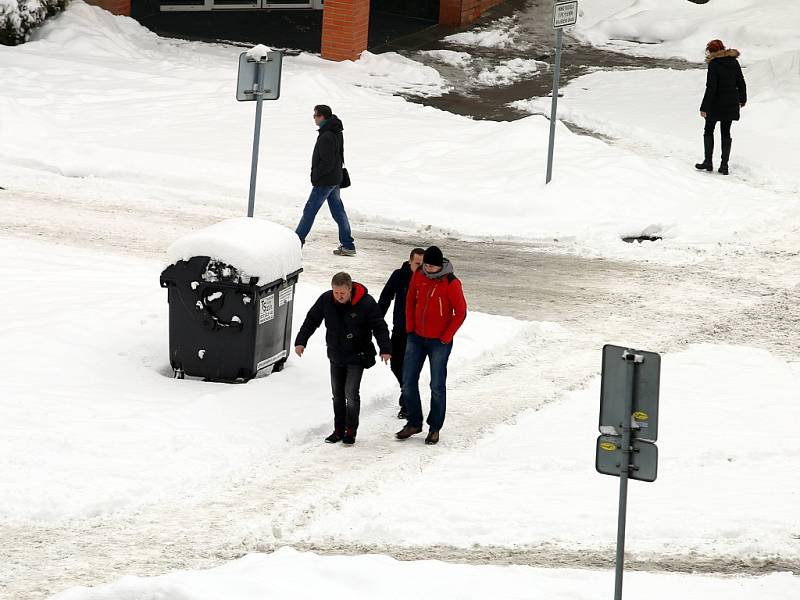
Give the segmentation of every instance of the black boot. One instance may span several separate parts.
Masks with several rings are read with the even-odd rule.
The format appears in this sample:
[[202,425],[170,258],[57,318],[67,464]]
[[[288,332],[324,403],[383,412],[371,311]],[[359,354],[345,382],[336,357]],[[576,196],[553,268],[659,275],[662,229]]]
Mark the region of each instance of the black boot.
[[356,430],[353,428],[347,427],[344,435],[342,438],[342,443],[349,446],[355,443],[356,434]]
[[704,135],[704,162],[695,164],[696,169],[701,170],[705,170],[709,172],[713,172],[713,166],[712,161],[714,146],[714,139],[713,135]]
[[325,438],[325,443],[336,443],[342,440],[344,435],[344,431],[340,429],[336,428],[329,436]]
[[731,149],[732,142],[732,138],[722,139],[721,158],[721,163],[718,172],[724,175],[729,175],[728,165]]

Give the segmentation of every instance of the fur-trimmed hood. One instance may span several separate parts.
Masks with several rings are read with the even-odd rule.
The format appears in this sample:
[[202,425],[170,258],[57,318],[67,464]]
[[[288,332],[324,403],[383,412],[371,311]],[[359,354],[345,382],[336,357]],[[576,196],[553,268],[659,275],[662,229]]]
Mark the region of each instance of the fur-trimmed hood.
[[739,58],[740,54],[739,50],[735,49],[725,49],[715,52],[711,53],[706,56],[706,63],[710,63],[712,61],[717,58],[730,57],[735,59]]

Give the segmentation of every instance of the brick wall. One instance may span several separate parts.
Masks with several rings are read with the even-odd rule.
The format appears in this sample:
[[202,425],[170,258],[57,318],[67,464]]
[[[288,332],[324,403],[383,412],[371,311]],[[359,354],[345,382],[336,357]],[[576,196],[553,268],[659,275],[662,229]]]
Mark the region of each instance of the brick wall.
[[114,14],[129,16],[131,15],[131,0],[85,0],[90,4],[103,8]]
[[367,49],[369,28],[370,0],[325,0],[323,14],[322,41],[321,49],[323,58],[336,61],[357,59],[363,51]]
[[441,0],[440,5],[440,16],[439,21],[441,24],[453,26],[463,26],[473,22],[479,18],[485,11],[494,6],[501,3],[504,0]]

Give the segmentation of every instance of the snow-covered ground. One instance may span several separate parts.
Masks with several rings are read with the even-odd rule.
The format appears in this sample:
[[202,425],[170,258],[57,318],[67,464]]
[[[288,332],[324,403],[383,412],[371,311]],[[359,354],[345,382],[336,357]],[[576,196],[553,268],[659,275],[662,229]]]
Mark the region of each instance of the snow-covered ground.
[[[355,557],[337,556],[323,557],[286,548],[270,555],[251,555],[212,570],[199,572],[178,572],[151,579],[129,577],[115,583],[93,589],[76,588],[54,596],[52,600],[140,600],[165,598],[187,600],[254,600],[266,598],[290,598],[294,600],[317,600],[322,597],[346,597],[353,600],[402,599],[414,595],[463,600],[484,600],[489,597],[512,600],[594,600],[613,596],[613,573],[602,571],[536,569],[522,566],[478,566],[442,563],[434,561],[402,562],[383,556],[368,555]],[[626,574],[624,586],[626,597],[660,600],[707,600],[711,599],[746,600],[765,598],[772,600],[794,600],[800,593],[800,581],[789,574],[782,573],[756,578],[719,578],[670,574],[634,573]]]
[[[330,387],[323,332],[317,332],[302,359],[290,358],[284,371],[240,385],[205,383],[197,379],[174,380],[168,361],[166,292],[158,286],[161,263],[99,254],[60,246],[0,238],[3,257],[2,281],[19,283],[4,288],[2,304],[6,319],[0,362],[4,365],[0,409],[3,416],[3,434],[0,439],[0,519],[50,521],[98,516],[166,499],[204,497],[236,480],[286,447],[319,441],[332,429]],[[471,313],[454,346],[452,369],[458,369],[498,345],[509,343],[528,327],[514,319]],[[398,386],[388,368],[380,364],[366,372],[362,388],[362,416],[381,410],[392,420]],[[297,288],[294,332],[321,290],[302,283]],[[371,433],[367,425],[359,430],[359,444],[370,444]]]
[[[650,250],[655,257],[666,248],[718,250],[733,245],[768,243],[783,236],[786,223],[796,219],[800,206],[791,198],[743,184],[741,180],[700,177],[683,163],[667,162],[585,136],[575,135],[559,124],[554,182],[543,185],[549,123],[540,115],[514,122],[475,121],[402,100],[386,90],[427,93],[447,87],[434,70],[397,56],[366,56],[358,62],[336,64],[305,54],[285,59],[281,101],[268,103],[265,109],[257,210],[260,215],[292,226],[308,193],[308,161],[315,134],[310,109],[319,102],[329,102],[345,123],[348,166],[355,184],[343,194],[350,214],[368,227],[429,228],[462,236],[521,237],[575,243],[594,252],[641,256],[644,250],[624,245],[619,238],[647,234],[666,238]],[[234,101],[237,48],[160,39],[129,19],[115,17],[79,1],[40,30],[34,41],[19,47],[0,49],[0,154],[6,179],[20,189],[43,190],[42,172],[59,175],[49,184],[59,189],[58,179],[100,179],[126,185],[199,190],[228,208],[247,195],[253,105]],[[487,73],[485,77],[500,84],[505,76],[500,71]]]
[[[360,439],[353,450],[321,445],[332,419],[322,332],[316,335],[303,359],[292,358],[283,372],[236,386],[174,379],[168,363],[166,294],[157,284],[164,263],[1,236],[3,312],[0,461],[0,526],[9,539],[26,541],[7,557],[14,571],[0,573],[0,584],[42,590],[83,573],[88,581],[125,575],[133,557],[145,572],[233,556],[271,542],[351,547],[545,548],[610,555],[614,541],[617,479],[594,473],[598,381],[582,386],[593,371],[593,345],[623,329],[616,312],[605,327],[586,327],[588,306],[562,326],[471,313],[457,340],[450,371],[456,387],[448,437],[437,448],[391,440],[397,388],[389,369],[379,364],[364,379]],[[701,61],[703,45],[714,36],[741,50],[752,97],[734,131],[733,176],[694,173],[703,71],[596,72],[567,85],[561,107],[567,119],[613,138],[612,143],[575,134],[558,124],[555,182],[543,186],[548,120],[537,114],[513,123],[479,122],[406,101],[392,94],[442,95],[449,87],[436,71],[392,53],[334,65],[309,54],[285,58],[281,100],[266,105],[257,214],[292,227],[307,195],[313,104],[330,103],[344,121],[353,186],[343,194],[354,221],[367,231],[390,228],[474,236],[570,240],[590,252],[626,258],[690,257],[700,251],[730,254],[743,247],[792,246],[800,211],[792,157],[798,136],[798,7],[775,0],[733,0],[697,5],[681,0],[583,0],[578,34],[592,43],[628,52]],[[25,208],[26,193],[64,195],[113,211],[148,208],[209,216],[245,207],[254,106],[234,101],[237,48],[161,39],[134,23],[78,1],[21,47],[0,47],[0,185]],[[692,571],[695,556],[720,560],[729,572],[740,564],[797,564],[800,559],[796,438],[798,363],[754,348],[700,344],[663,356],[659,477],[655,483],[631,483],[627,550],[639,559],[682,557],[681,570]],[[99,588],[66,590],[58,600],[184,598],[188,600],[317,597],[341,592],[357,599],[431,593],[444,598],[608,598],[614,580],[609,572],[396,561],[383,556],[324,557],[283,549],[272,555],[253,554],[210,571],[173,572],[154,579],[126,578]],[[752,579],[628,572],[626,593],[654,598],[791,600],[800,596],[799,578],[782,572]],[[516,21],[507,19],[448,40],[455,49],[434,55],[447,64],[470,69],[470,47],[515,44]],[[659,301],[679,304],[688,324],[664,340],[703,331],[705,297],[681,298],[681,274],[675,270]],[[484,74],[485,85],[500,85],[538,66],[524,60]],[[300,279],[295,301],[295,327],[321,289]],[[645,233],[666,238],[650,247],[623,245],[618,238]],[[70,224],[76,204],[53,202],[50,217]],[[154,529],[163,528],[178,559],[164,560]],[[752,295],[729,295],[718,306],[753,302]],[[247,490],[266,491],[270,502],[248,501]],[[623,280],[609,294],[626,300]],[[39,565],[50,579],[36,582]],[[541,113],[541,98],[526,105]],[[84,542],[77,554],[71,533]]]
[[[740,0],[734,3],[711,2],[702,6],[676,0],[655,3],[626,0],[598,3],[590,0],[582,4],[588,14],[579,22],[578,35],[605,46],[610,43],[597,32],[605,32],[612,38],[636,39],[645,36],[646,45],[612,46],[621,51],[664,57],[679,55],[696,62],[702,62],[705,42],[719,36],[728,46],[739,49],[748,87],[748,102],[739,121],[733,125],[732,177],[756,187],[782,191],[790,203],[795,202],[800,188],[800,175],[795,167],[800,127],[800,41],[795,32],[800,20],[800,6],[795,3],[769,3]],[[559,102],[559,117],[579,126],[612,138],[620,146],[655,157],[667,157],[684,167],[702,159],[702,121],[698,110],[705,90],[705,70],[648,69],[633,71],[600,71],[576,79],[563,88],[564,97]],[[549,114],[550,102],[543,97],[514,104],[538,114]],[[617,9],[622,5],[635,5],[592,27],[592,17],[597,11]],[[792,22],[791,36],[783,30]],[[713,160],[719,162],[719,145]],[[768,13],[766,4],[774,10]]]
[[[683,353],[663,356],[662,369],[658,480],[653,483],[633,482],[630,487],[627,552],[633,555],[670,554],[732,555],[741,558],[763,557],[800,558],[800,479],[791,475],[800,463],[795,431],[800,414],[796,391],[800,388],[800,364],[785,362],[759,349],[698,345]],[[380,491],[351,500],[337,514],[324,514],[304,532],[307,540],[359,541],[363,543],[425,545],[440,543],[465,547],[473,545],[530,546],[550,544],[564,548],[601,549],[610,547],[615,541],[618,479],[595,473],[594,460],[599,401],[599,378],[585,389],[567,395],[562,401],[525,414],[514,423],[499,427],[493,436],[457,456],[450,456],[428,469],[413,482],[387,483]]]

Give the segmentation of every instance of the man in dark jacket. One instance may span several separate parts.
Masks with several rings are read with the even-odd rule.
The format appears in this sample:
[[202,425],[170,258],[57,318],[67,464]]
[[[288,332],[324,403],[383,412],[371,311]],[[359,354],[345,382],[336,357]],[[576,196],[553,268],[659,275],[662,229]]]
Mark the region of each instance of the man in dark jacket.
[[430,409],[427,420],[429,431],[424,443],[431,445],[438,443],[440,430],[445,420],[447,363],[453,346],[453,338],[466,318],[467,306],[460,280],[455,276],[451,262],[444,258],[440,249],[432,245],[424,253],[422,267],[412,275],[406,302],[406,329],[408,335],[403,376],[403,397],[407,407],[408,419],[406,426],[396,434],[397,438],[403,440],[421,431],[423,418],[419,388],[419,377],[426,358],[429,360],[431,377],[430,385],[431,393]]
[[327,201],[332,216],[338,226],[340,246],[333,253],[343,256],[354,256],[356,251],[348,218],[340,194],[340,186],[342,182],[344,157],[343,142],[343,124],[327,105],[316,105],[314,109],[313,118],[319,129],[312,156],[311,181],[313,187],[296,230],[302,244],[304,244],[320,208]]
[[373,334],[378,343],[382,360],[387,364],[392,356],[388,328],[375,301],[367,292],[366,287],[353,281],[348,273],[340,272],[332,277],[332,290],[323,293],[309,311],[295,341],[295,351],[298,356],[302,356],[309,339],[324,320],[326,328],[327,355],[330,361],[330,372],[334,412],[334,432],[324,440],[329,443],[342,442],[347,445],[354,444],[359,423],[360,403],[360,384],[364,369],[375,365],[375,349],[371,341]]
[[713,171],[714,130],[717,122],[720,121],[721,141],[721,162],[718,171],[727,176],[729,172],[728,165],[732,143],[730,134],[732,121],[740,119],[740,108],[744,107],[747,101],[746,85],[738,59],[740,52],[734,49],[726,49],[722,41],[713,39],[706,47],[707,76],[706,89],[700,108],[700,116],[705,119],[704,136],[704,161],[695,165],[698,170]]
[[[424,253],[423,248],[415,248],[410,252],[409,260],[404,262],[401,267],[393,272],[381,292],[378,304],[384,318],[391,303],[394,302],[393,317],[393,326],[391,338],[392,350],[391,369],[402,389],[402,377],[407,338],[405,312],[406,298],[412,275],[421,266]],[[407,414],[402,394],[399,399],[400,409],[397,416],[400,419],[406,419]]]

